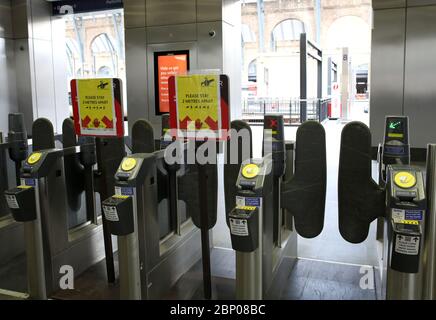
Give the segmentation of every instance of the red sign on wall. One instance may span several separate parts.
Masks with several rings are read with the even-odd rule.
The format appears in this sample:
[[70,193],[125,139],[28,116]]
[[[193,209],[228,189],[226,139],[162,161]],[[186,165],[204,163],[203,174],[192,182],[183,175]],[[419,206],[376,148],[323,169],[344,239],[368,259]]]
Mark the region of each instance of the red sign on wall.
[[169,77],[181,74],[185,74],[189,69],[189,51],[175,51],[171,52],[155,52],[154,61],[155,59],[155,80],[156,114],[168,113],[170,110],[168,81]]

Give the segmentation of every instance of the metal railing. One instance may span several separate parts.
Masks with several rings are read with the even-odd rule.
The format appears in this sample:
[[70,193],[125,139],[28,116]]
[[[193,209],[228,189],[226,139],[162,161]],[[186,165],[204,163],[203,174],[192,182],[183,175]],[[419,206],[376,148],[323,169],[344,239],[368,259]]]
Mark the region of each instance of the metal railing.
[[[321,122],[328,118],[328,107],[331,102],[331,98],[319,99],[305,99],[305,100],[297,98],[250,98],[242,100],[242,119],[250,123],[263,123],[263,119],[265,114],[279,115],[283,115],[285,124],[292,125],[298,125],[307,120],[313,120]],[[301,108],[302,106],[306,108],[306,119],[301,119]]]

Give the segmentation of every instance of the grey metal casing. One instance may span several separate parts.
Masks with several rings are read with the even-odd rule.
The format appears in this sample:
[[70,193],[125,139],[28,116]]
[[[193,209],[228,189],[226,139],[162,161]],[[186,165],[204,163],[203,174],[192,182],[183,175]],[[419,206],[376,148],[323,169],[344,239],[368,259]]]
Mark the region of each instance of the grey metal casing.
[[436,72],[436,67],[432,60],[436,52],[436,45],[433,40],[436,29],[436,21],[434,17],[436,13],[436,1],[404,1],[376,1],[374,5],[374,27],[372,37],[371,97],[370,120],[371,130],[373,130],[372,141],[372,146],[376,147],[383,134],[381,130],[384,116],[392,114],[405,115],[410,116],[410,125],[411,129],[410,140],[411,147],[424,149],[428,143],[436,139],[436,133],[433,129],[434,125],[432,120],[436,115],[434,104],[436,97],[436,85],[431,76]]
[[[161,127],[160,116],[155,115],[154,88],[154,66],[153,58],[154,51],[190,50],[190,70],[209,69],[219,69],[223,73],[229,75],[231,82],[231,91],[230,96],[232,117],[237,118],[240,107],[240,70],[241,54],[240,47],[233,44],[240,42],[240,1],[228,0],[181,1],[137,0],[124,3],[126,37],[127,98],[130,129],[138,118],[146,118],[153,124],[156,136],[160,135]],[[144,93],[148,92],[148,99]]]
[[[39,194],[44,253],[44,260],[46,280],[47,297],[59,290],[59,279],[63,275],[59,273],[61,266],[66,265],[72,266],[74,271],[74,275],[77,276],[99,261],[104,258],[104,250],[102,228],[101,224],[90,224],[82,225],[72,230],[68,229],[68,219],[66,210],[67,206],[64,163],[62,157],[62,150],[56,149],[51,150],[52,156],[48,164],[35,167],[42,168],[41,174],[32,169],[29,176],[38,180]],[[40,161],[48,158],[43,156]],[[40,151],[43,153],[48,151]]]
[[[201,256],[200,249],[200,235],[197,229],[193,225],[190,219],[182,225],[181,232],[181,236],[171,234],[160,240],[158,209],[157,186],[157,175],[156,158],[164,151],[159,151],[145,157],[142,155],[144,163],[141,165],[145,168],[143,172],[144,176],[137,180],[136,187],[138,218],[138,231],[141,273],[142,299],[155,299],[162,298],[180,277],[190,269]],[[141,179],[144,183],[139,183]]]

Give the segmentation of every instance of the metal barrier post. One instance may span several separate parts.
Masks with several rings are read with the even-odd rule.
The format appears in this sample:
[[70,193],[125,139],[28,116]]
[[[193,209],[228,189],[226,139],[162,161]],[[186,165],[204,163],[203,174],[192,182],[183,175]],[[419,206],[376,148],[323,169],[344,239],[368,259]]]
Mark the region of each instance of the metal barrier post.
[[436,144],[429,144],[427,152],[427,191],[428,207],[426,212],[425,225],[423,255],[423,293],[422,298],[428,300],[436,299]]

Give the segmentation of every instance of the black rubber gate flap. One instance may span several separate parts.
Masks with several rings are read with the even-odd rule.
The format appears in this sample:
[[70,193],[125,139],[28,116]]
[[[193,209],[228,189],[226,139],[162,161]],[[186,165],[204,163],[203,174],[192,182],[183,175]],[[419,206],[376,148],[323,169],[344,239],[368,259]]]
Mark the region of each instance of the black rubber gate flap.
[[[196,164],[187,164],[185,167],[185,174],[178,178],[179,183],[178,194],[179,199],[185,202],[187,212],[191,217],[194,225],[201,229],[210,229],[214,227],[217,221],[217,201],[218,179],[218,169],[216,164],[204,164],[202,169],[206,177],[205,186],[207,193],[207,225],[202,226],[201,219],[201,212],[199,188],[200,184],[199,173],[199,166]],[[196,143],[200,145],[202,143],[198,142]],[[195,143],[191,141],[190,143]]]
[[297,132],[296,143],[295,173],[293,178],[288,182],[282,184],[281,199],[282,208],[288,209],[294,217],[296,230],[302,236],[306,238],[313,238],[317,236],[322,232],[324,224],[325,203],[326,193],[326,150],[325,131],[322,125],[314,121],[308,121],[301,125]]
[[[81,207],[81,197],[84,190],[84,169],[80,162],[79,155],[75,153],[73,154],[68,154],[64,156],[65,179],[66,181],[67,196],[69,208],[73,211],[78,211]],[[73,119],[68,118],[64,120],[62,128],[62,133],[63,149],[77,146],[77,137],[75,131]]]
[[47,149],[51,149],[55,148],[55,144],[54,131],[52,123],[48,119],[44,118],[39,118],[33,122],[32,129],[32,145],[33,151],[38,151]]
[[[252,132],[250,126],[245,121],[236,120],[231,122],[231,127],[233,134],[227,142],[227,145],[225,150],[224,181],[225,198],[226,216],[236,207],[236,197],[237,189],[236,184],[240,169],[243,162],[252,158]],[[242,133],[245,129],[249,136],[244,141],[243,135],[238,135],[238,133]],[[245,155],[243,155],[243,147],[248,147],[249,152]],[[228,224],[228,219],[226,219],[226,220]]]
[[371,221],[385,214],[385,192],[373,180],[371,174],[371,134],[369,128],[364,124],[360,122],[351,122],[345,126],[342,132],[339,167],[338,186],[339,218],[339,229],[343,238],[349,242],[354,243],[361,243],[367,238]]
[[132,153],[153,153],[155,150],[155,145],[153,128],[149,121],[144,119],[140,119],[135,122],[132,128]]

